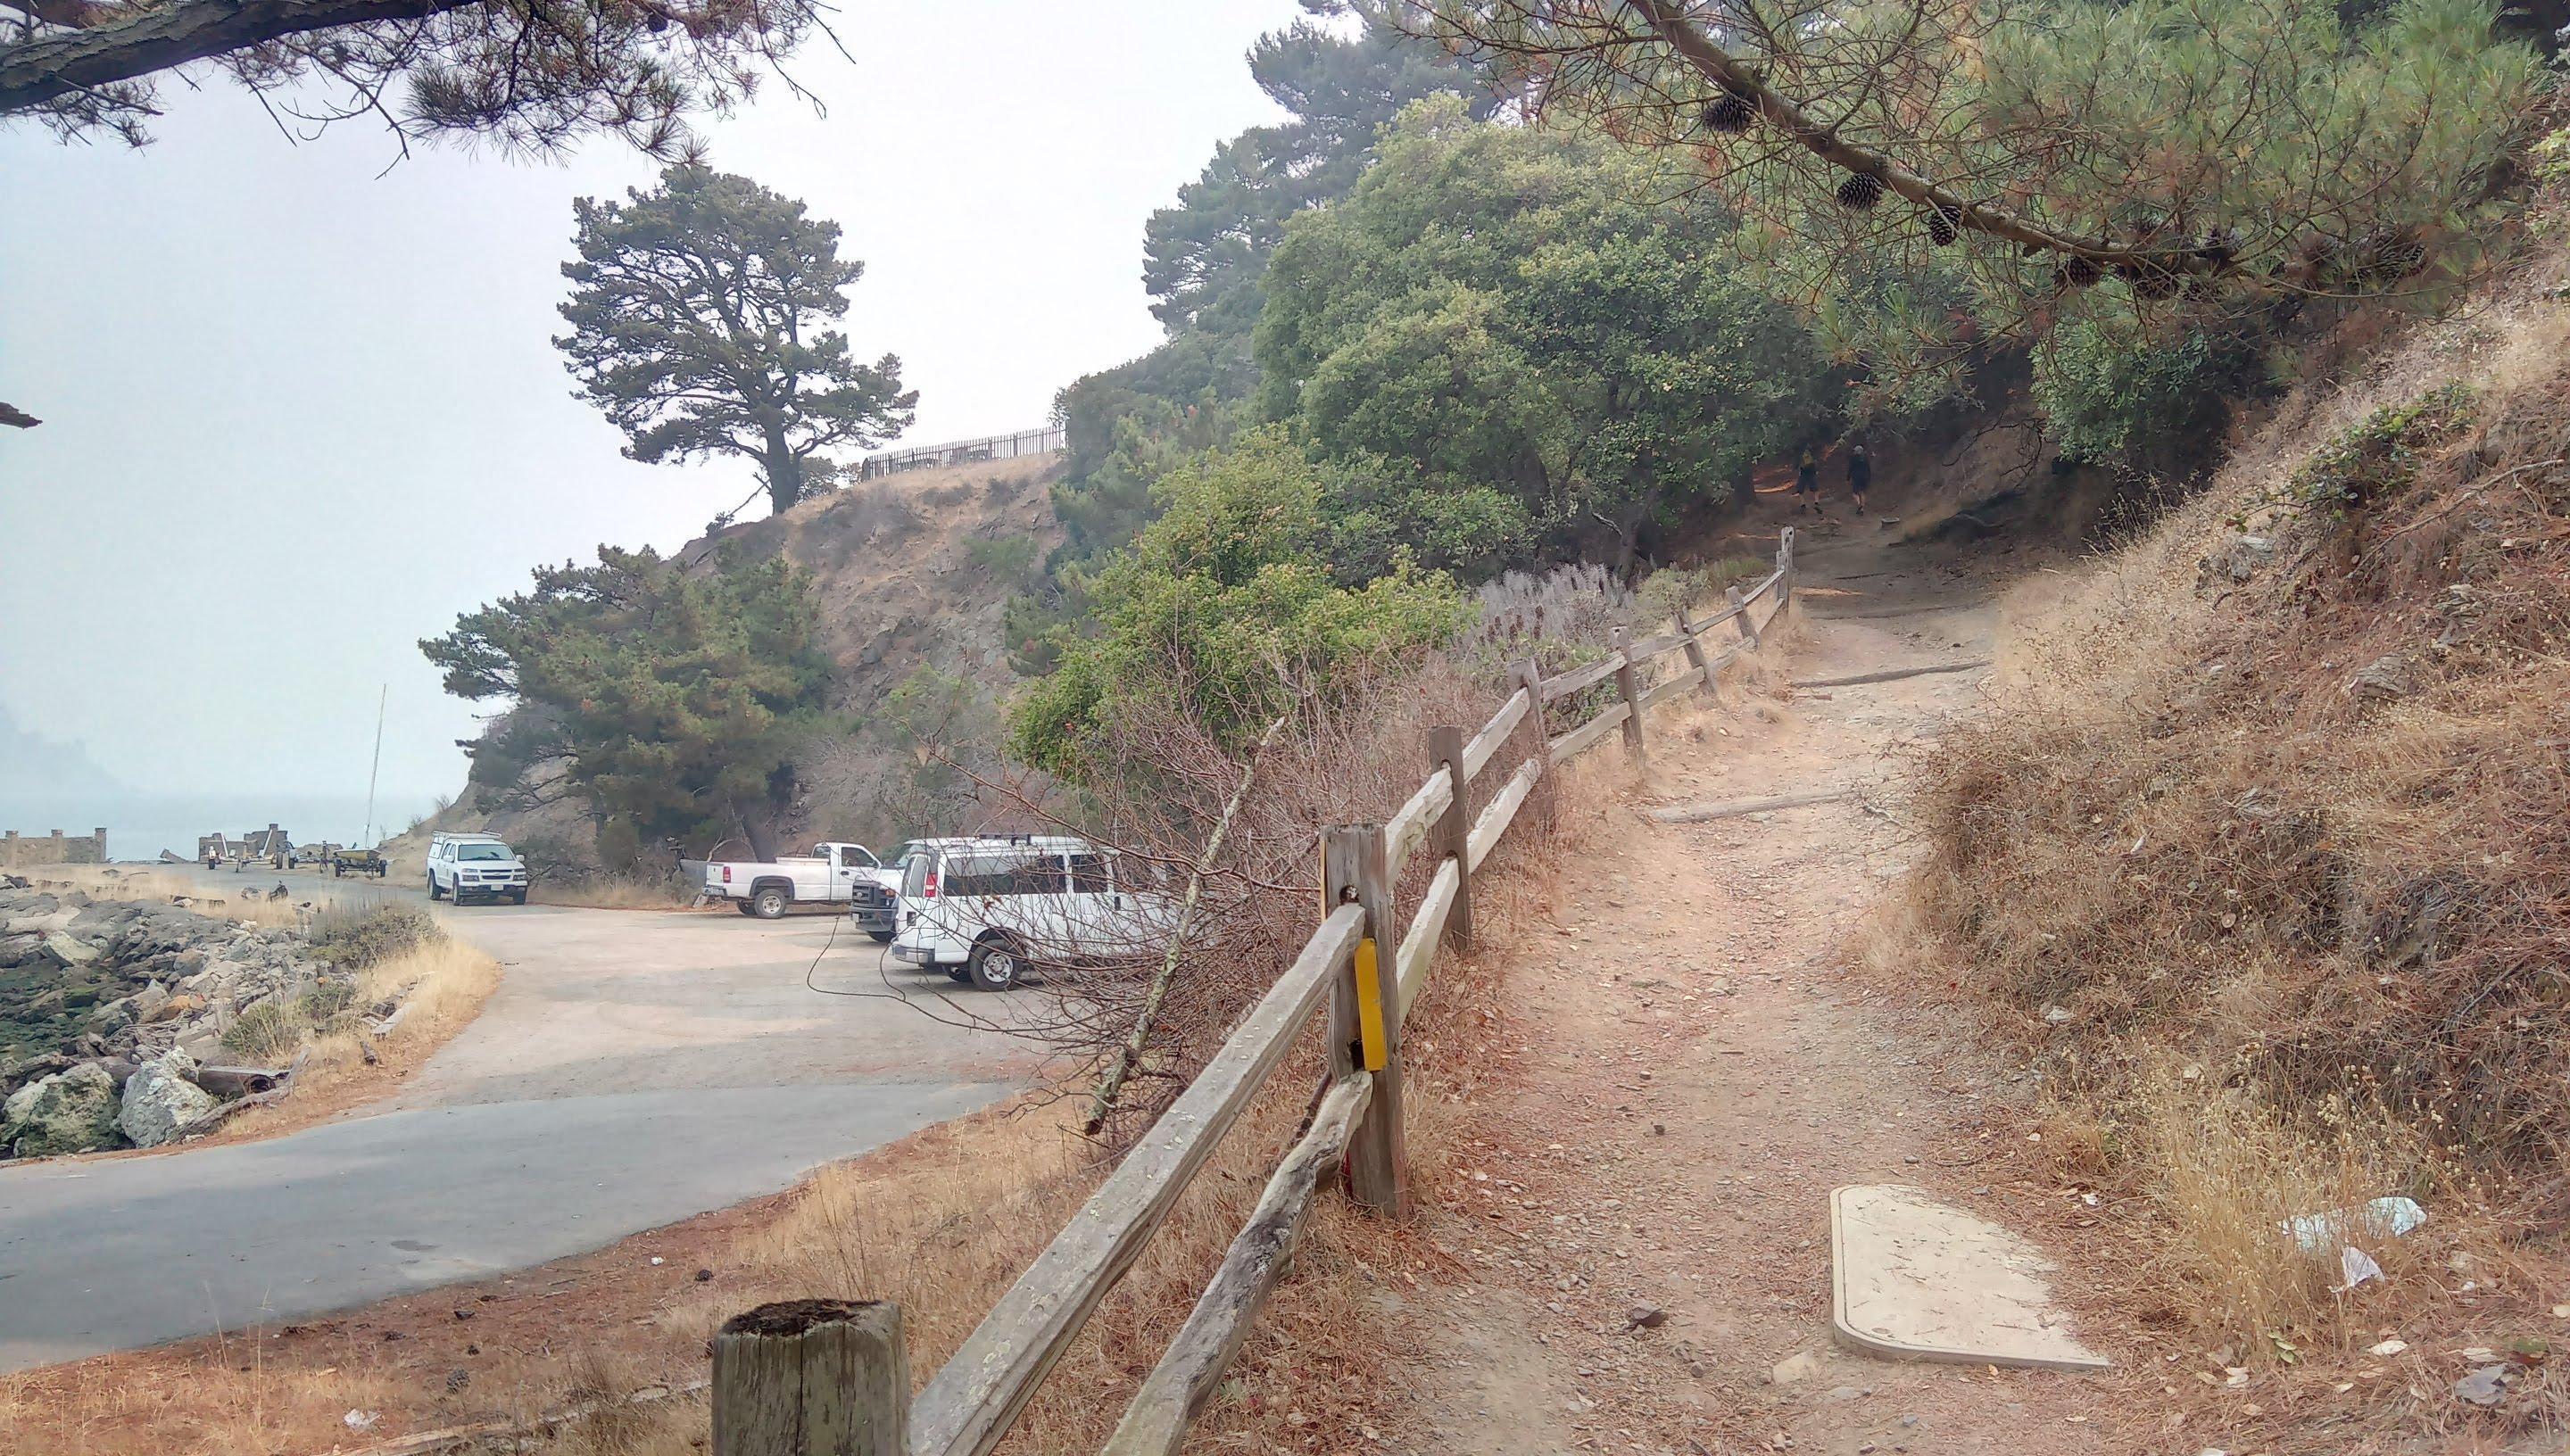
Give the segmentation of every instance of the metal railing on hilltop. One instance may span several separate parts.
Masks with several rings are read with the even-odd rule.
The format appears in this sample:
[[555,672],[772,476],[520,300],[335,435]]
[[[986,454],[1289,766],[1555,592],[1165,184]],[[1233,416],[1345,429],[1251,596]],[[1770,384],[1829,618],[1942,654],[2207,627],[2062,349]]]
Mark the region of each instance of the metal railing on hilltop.
[[1067,448],[1066,430],[1058,426],[962,441],[881,452],[863,458],[859,471],[860,479],[872,479],[915,470],[930,469],[1061,452]]

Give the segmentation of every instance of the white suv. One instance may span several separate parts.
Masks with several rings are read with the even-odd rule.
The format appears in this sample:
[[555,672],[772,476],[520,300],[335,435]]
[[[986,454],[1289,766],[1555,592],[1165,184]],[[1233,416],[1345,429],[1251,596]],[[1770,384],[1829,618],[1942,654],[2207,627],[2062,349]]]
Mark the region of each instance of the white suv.
[[530,879],[524,862],[503,840],[487,834],[433,834],[427,858],[427,883],[430,900],[451,898],[459,907],[471,897],[495,901],[504,898],[521,907],[527,903]]
[[992,991],[1014,986],[1036,958],[1052,961],[1110,959],[1156,948],[1176,924],[1176,906],[1165,895],[1131,882],[1142,877],[1131,873],[1119,884],[1119,859],[1085,840],[1059,836],[980,836],[905,843],[900,861],[903,876],[892,957]]

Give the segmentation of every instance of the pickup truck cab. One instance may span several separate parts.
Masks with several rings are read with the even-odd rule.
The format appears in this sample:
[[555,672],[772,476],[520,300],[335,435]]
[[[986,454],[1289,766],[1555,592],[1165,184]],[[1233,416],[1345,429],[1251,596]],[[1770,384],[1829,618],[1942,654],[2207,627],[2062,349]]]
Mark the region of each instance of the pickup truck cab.
[[893,958],[987,990],[1005,990],[1016,984],[1034,961],[1104,961],[1156,950],[1176,924],[1178,907],[1107,851],[1081,839],[1062,836],[985,836],[917,841],[905,847]]
[[817,843],[809,855],[764,862],[713,861],[706,864],[701,889],[707,898],[731,900],[741,913],[773,920],[797,905],[847,905],[859,926],[880,941],[892,938],[895,890],[899,872],[885,869],[865,846],[848,842]]
[[452,834],[440,832],[432,836],[426,863],[427,888],[431,900],[450,899],[459,906],[474,898],[496,901],[504,898],[521,907],[527,903],[530,880],[524,860],[501,839],[487,834]]

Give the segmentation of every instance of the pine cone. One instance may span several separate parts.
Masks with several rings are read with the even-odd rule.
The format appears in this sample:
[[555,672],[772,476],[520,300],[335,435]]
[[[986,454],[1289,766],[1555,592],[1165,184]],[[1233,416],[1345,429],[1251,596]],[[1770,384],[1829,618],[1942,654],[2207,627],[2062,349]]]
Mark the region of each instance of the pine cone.
[[1933,245],[1944,246],[1952,244],[1959,235],[1961,216],[1957,210],[1943,204],[1935,204],[1928,213],[1927,219],[1927,229]]
[[2394,281],[2415,272],[2424,265],[2426,254],[2425,246],[2411,229],[2384,229],[2366,235],[2357,242],[2353,272],[2356,281],[2381,283]]
[[1880,179],[1870,174],[1859,173],[1849,176],[1836,190],[1836,197],[1841,204],[1853,210],[1863,211],[1873,208],[1882,198],[1885,188]]
[[1748,98],[1727,90],[1703,108],[1702,117],[1703,125],[1710,131],[1727,134],[1737,134],[1747,131],[1756,119],[1757,109]]

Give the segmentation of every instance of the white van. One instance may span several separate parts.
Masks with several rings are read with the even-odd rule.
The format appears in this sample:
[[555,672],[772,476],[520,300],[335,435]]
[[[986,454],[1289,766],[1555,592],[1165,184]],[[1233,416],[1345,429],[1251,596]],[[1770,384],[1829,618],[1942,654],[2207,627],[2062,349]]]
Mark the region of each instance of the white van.
[[1107,960],[1156,950],[1177,921],[1176,905],[1108,852],[1084,840],[1061,836],[980,836],[905,843],[899,864],[903,875],[892,957],[991,991],[1016,985],[1033,960]]
[[427,858],[427,883],[430,900],[451,899],[460,906],[472,897],[495,901],[504,898],[521,907],[527,903],[530,877],[522,858],[500,838],[485,834],[452,834],[440,832],[432,836]]

